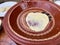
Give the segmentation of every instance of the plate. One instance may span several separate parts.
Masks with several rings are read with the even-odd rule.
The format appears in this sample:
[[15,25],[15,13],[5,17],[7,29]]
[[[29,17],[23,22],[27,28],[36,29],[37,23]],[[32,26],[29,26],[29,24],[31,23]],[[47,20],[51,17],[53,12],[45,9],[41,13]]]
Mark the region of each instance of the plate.
[[5,2],[1,4],[0,5],[0,17],[4,17],[7,11],[18,2],[8,1],[10,2]]
[[60,6],[60,1],[55,1],[56,4]]

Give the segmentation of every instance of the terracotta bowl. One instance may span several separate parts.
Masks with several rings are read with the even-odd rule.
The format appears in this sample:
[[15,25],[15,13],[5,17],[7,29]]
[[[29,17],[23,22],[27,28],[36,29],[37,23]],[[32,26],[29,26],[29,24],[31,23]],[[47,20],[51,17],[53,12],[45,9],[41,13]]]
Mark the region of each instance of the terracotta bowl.
[[[10,38],[17,43],[23,45],[58,45],[59,44],[60,45],[60,7],[57,5],[51,2],[47,1],[32,1],[28,2],[20,2],[11,8],[7,13],[3,21],[3,26],[5,30],[5,31]],[[35,12],[33,13],[38,12],[45,14],[49,17],[49,22],[45,29],[43,30],[45,31],[41,31],[37,32],[33,31],[27,26],[26,21],[26,17],[28,13],[30,13],[31,12]]]

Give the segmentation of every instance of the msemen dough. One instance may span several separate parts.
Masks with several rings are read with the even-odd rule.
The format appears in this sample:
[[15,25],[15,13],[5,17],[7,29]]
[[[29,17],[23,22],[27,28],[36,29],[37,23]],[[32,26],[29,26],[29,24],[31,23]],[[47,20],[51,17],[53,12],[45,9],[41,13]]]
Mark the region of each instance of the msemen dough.
[[40,12],[37,12],[33,13],[35,12],[32,12],[28,13],[28,14],[26,18],[26,22],[29,27],[32,31],[37,31],[35,32],[43,31],[46,27],[49,22],[49,17],[47,15]]

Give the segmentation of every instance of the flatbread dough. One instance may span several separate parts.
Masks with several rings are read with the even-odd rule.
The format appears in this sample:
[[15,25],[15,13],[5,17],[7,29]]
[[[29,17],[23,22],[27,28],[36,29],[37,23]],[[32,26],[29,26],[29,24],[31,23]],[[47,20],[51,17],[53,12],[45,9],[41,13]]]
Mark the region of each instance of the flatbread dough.
[[36,31],[36,32],[43,31],[46,27],[49,22],[49,17],[47,15],[40,12],[35,12],[37,13],[31,12],[27,15],[26,20],[27,24],[31,30]]

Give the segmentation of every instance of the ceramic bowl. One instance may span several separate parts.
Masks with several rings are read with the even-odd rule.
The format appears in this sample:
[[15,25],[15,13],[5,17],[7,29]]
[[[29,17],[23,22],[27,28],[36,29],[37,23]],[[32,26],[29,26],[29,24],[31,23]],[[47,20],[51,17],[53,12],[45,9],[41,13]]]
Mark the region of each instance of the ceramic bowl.
[[[17,43],[23,45],[58,45],[59,44],[60,45],[60,7],[57,5],[49,1],[31,1],[27,2],[20,2],[18,3],[9,10],[6,15],[3,21],[3,26],[5,30],[5,31],[10,38]],[[32,31],[26,23],[26,17],[28,13],[30,13],[31,12],[35,12],[33,13],[38,12],[39,12],[43,14],[46,14],[49,18],[49,22],[45,29],[43,30],[45,31],[38,31],[40,32]]]

